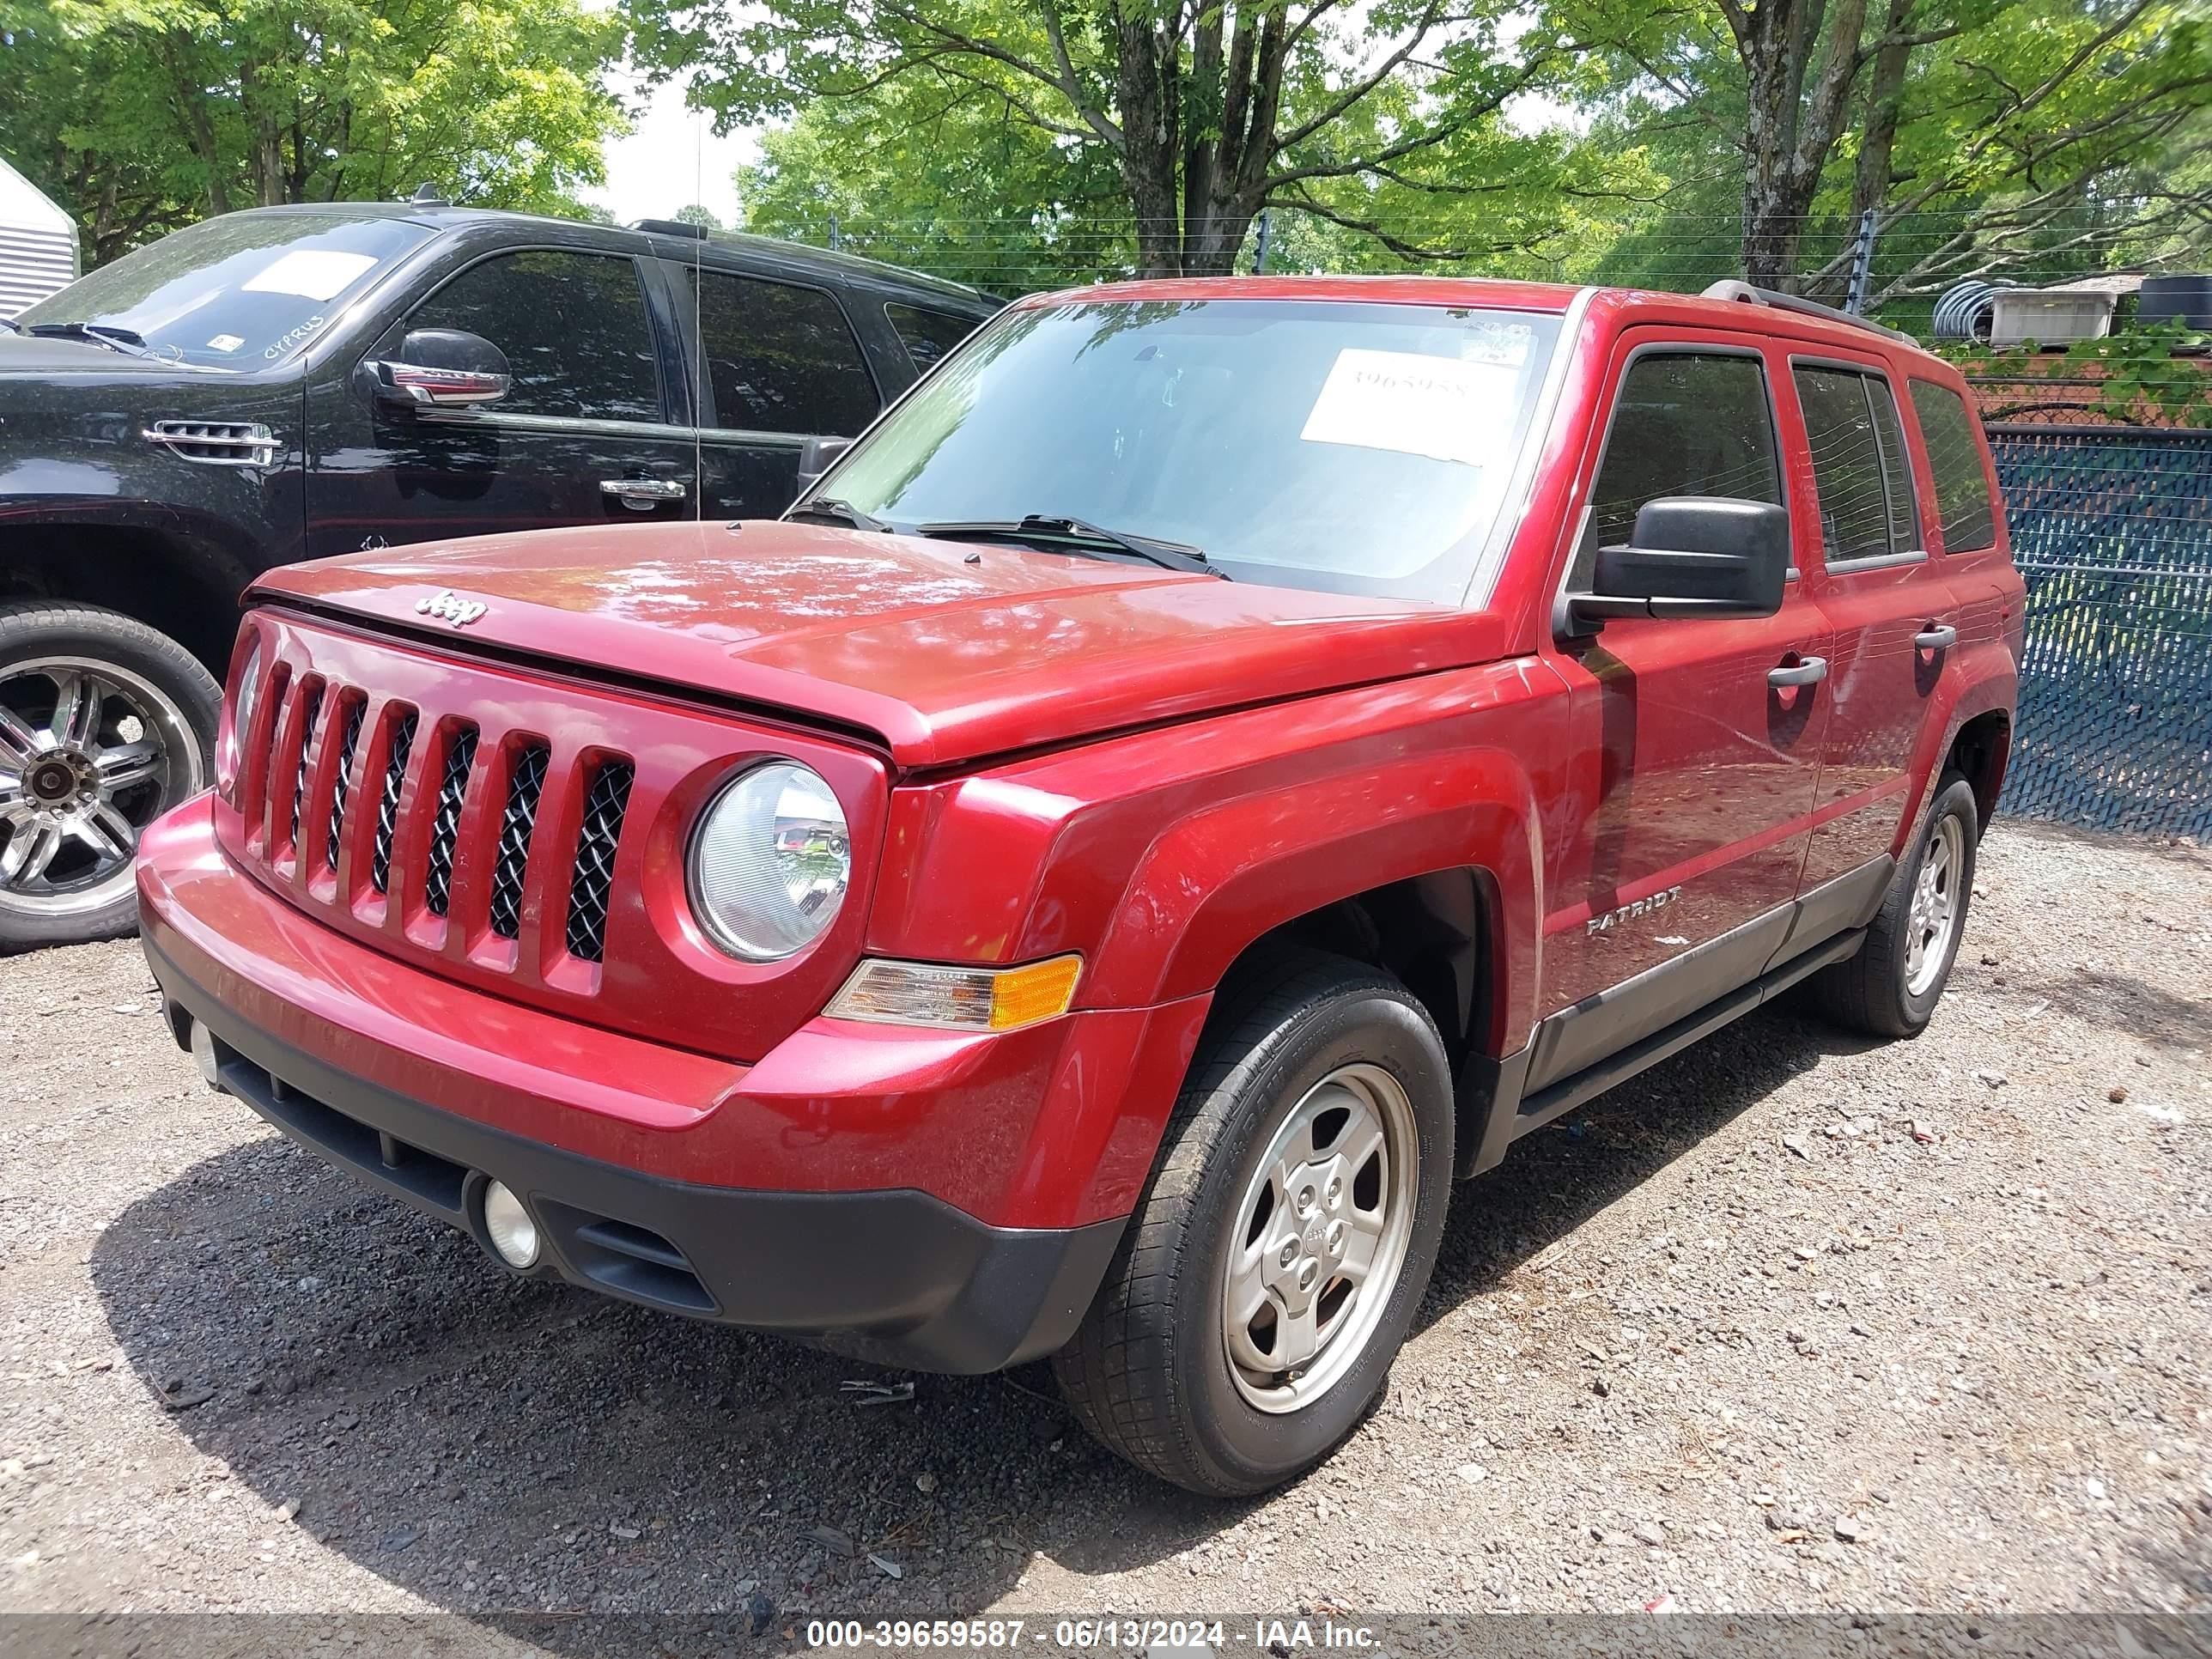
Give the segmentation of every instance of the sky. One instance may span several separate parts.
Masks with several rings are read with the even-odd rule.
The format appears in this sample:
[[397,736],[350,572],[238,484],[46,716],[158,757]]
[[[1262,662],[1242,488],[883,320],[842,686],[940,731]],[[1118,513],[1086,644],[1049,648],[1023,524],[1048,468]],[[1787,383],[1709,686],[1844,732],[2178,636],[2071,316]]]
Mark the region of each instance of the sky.
[[[584,193],[586,200],[608,207],[619,223],[643,217],[668,217],[689,204],[703,204],[726,225],[736,222],[738,198],[732,178],[737,167],[757,159],[757,140],[748,131],[718,138],[712,131],[712,116],[685,108],[682,86],[672,83],[659,87],[634,121],[632,133],[606,146],[607,185]],[[635,83],[623,89],[626,99],[635,94]]]

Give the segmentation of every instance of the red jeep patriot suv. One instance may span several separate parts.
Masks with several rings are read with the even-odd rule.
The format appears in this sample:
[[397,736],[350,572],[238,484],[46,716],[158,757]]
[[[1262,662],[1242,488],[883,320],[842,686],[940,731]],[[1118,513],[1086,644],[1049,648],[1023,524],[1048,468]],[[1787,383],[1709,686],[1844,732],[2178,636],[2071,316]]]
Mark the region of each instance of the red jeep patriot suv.
[[1699,299],[1443,279],[1142,282],[1029,300],[1004,313],[875,423],[782,520],[556,531],[343,557],[272,573],[253,588],[230,669],[216,787],[147,834],[139,872],[146,948],[178,1031],[213,1081],[320,1155],[469,1232],[509,1268],[921,1369],[976,1373],[1048,1355],[1085,1426],[1146,1469],[1213,1494],[1262,1490],[1324,1457],[1376,1398],[1431,1276],[1451,1181],[1495,1165],[1515,1139],[1802,980],[1846,1023],[1897,1037],[1926,1024],[1954,956],[2008,750],[2023,619],[1984,442],[1956,374],[1898,335],[1734,284]]

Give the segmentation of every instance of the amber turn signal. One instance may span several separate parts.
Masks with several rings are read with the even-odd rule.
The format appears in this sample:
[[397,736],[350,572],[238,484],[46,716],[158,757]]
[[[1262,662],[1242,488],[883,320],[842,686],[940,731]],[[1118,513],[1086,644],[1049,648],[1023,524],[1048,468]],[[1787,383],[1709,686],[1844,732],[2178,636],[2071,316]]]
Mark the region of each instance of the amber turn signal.
[[1083,966],[1079,956],[1067,955],[1012,969],[975,968],[873,959],[862,962],[825,1011],[829,1017],[884,1024],[985,1031],[1009,1031],[1060,1016],[1071,1007]]

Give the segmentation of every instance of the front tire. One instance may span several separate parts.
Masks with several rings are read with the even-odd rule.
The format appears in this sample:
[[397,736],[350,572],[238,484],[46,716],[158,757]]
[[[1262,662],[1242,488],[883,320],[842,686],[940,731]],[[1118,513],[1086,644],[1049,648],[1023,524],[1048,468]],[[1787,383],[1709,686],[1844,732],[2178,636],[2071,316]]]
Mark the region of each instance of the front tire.
[[1816,975],[1811,985],[1822,1012],[1839,1024],[1872,1035],[1893,1038],[1916,1036],[1927,1026],[1941,998],[1960,946],[1972,896],[1979,830],[1978,807],[1971,785],[1956,772],[1947,772],[1941,780],[1926,823],[1899,868],[1857,954]]
[[222,692],[198,662],[178,643],[143,623],[113,611],[82,605],[33,602],[0,605],[0,953],[118,936],[137,925],[133,864],[138,834],[158,815],[204,787],[209,779]]
[[1077,1337],[1053,1362],[1064,1395],[1089,1433],[1135,1465],[1188,1490],[1217,1497],[1255,1493],[1283,1483],[1324,1459],[1356,1426],[1378,1397],[1431,1274],[1449,1194],[1455,1114],[1449,1064],[1433,1020],[1402,984],[1371,968],[1316,952],[1298,952],[1218,1011],[1201,1042],[1148,1188]]

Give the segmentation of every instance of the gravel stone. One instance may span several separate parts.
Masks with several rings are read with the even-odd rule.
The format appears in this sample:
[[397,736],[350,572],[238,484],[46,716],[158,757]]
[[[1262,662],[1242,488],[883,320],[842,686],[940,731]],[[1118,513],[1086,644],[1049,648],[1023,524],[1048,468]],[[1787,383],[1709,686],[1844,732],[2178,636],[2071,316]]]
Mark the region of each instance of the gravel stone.
[[[337,1174],[204,1086],[159,1018],[108,1018],[109,1007],[155,1005],[134,941],[32,953],[0,968],[0,1595],[9,1610],[460,1612],[484,1639],[434,1658],[490,1652],[495,1612],[712,1613],[764,1637],[815,1617],[1288,1611],[1321,1604],[1411,1613],[1831,1610],[1856,1613],[2203,1610],[2212,1469],[2212,854],[1999,823],[1984,848],[1967,945],[1932,1027],[1915,1042],[1874,1044],[1823,1025],[1791,999],[1771,1004],[1519,1143],[1500,1168],[1457,1188],[1433,1283],[1382,1401],[1326,1467],[1262,1501],[1216,1505],[1162,1489],[1075,1433],[1039,1366],[1000,1377],[919,1377],[897,1410],[852,1410],[854,1361],[500,1273],[470,1241]],[[57,1044],[51,1008],[80,1028]]]

